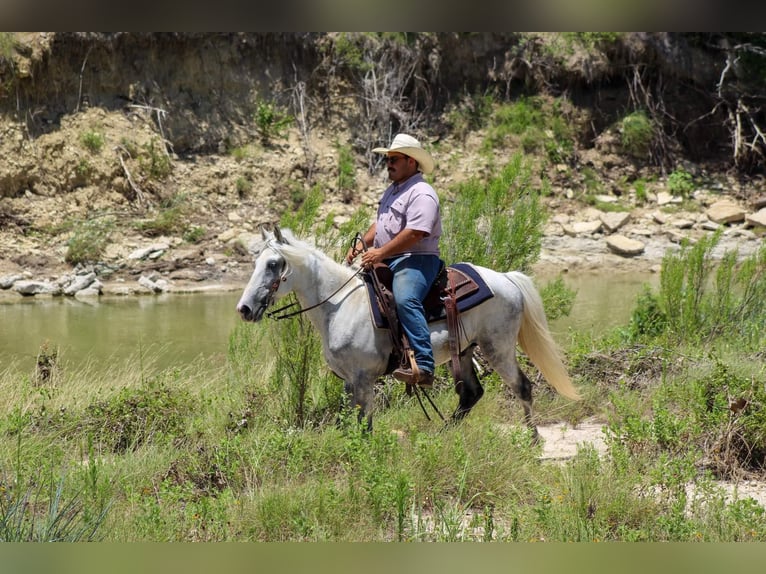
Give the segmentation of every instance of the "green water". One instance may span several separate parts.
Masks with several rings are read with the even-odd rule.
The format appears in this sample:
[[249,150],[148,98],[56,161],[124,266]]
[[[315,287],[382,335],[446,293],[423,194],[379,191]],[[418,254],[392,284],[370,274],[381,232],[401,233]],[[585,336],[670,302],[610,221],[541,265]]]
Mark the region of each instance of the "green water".
[[[239,320],[235,308],[240,291],[214,294],[182,294],[150,296],[106,297],[88,303],[65,297],[47,298],[35,297],[23,298],[6,294],[0,299],[0,371],[9,366],[31,373],[42,345],[57,350],[59,362],[80,366],[87,363],[96,369],[132,364],[153,372],[172,367],[181,367],[201,358],[201,368],[215,368],[225,365],[229,336]],[[562,345],[571,330],[600,330],[626,323],[644,283],[658,284],[657,275],[619,273],[611,275],[597,274],[564,275],[565,284],[578,291],[571,315],[551,322],[551,330]],[[550,279],[540,278],[536,282],[541,285]]]
[[86,303],[68,297],[3,299],[0,303],[0,370],[12,366],[25,372],[33,367],[42,346],[58,351],[58,361],[76,365],[90,363],[96,370],[129,362],[138,363],[155,372],[169,367],[182,366],[200,358],[205,359],[203,364],[212,368],[225,363],[229,335],[239,319],[235,309],[239,293],[217,294],[182,294],[151,296],[106,297]]

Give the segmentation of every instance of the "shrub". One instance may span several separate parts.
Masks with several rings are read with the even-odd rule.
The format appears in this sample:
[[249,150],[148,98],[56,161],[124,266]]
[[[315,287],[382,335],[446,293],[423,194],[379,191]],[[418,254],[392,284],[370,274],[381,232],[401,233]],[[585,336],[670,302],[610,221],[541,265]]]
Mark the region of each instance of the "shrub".
[[675,169],[668,177],[667,183],[669,192],[674,195],[677,195],[683,197],[688,197],[694,189],[694,181],[691,174],[682,169]]
[[346,145],[337,145],[338,157],[338,172],[337,191],[341,194],[343,201],[347,203],[351,201],[354,192],[356,188],[356,179],[354,163],[354,157],[351,148]]
[[142,152],[139,156],[139,164],[145,176],[155,179],[162,180],[166,179],[170,174],[172,170],[172,164],[169,157],[157,142],[156,138],[154,138],[142,146]]
[[651,150],[651,145],[654,138],[654,127],[652,122],[644,111],[639,110],[629,114],[622,119],[619,124],[620,141],[623,151],[629,155],[638,158],[646,158],[649,154]]
[[269,144],[274,139],[282,136],[287,129],[293,122],[293,117],[282,110],[276,104],[269,102],[259,102],[256,107],[255,118],[256,128],[261,137],[262,143]]
[[99,153],[103,148],[105,141],[103,134],[94,131],[90,131],[81,135],[80,140],[83,146],[92,153]]
[[720,241],[722,231],[718,230],[713,235],[703,238],[694,245],[683,244],[679,253],[667,253],[663,259],[660,282],[659,302],[667,318],[667,327],[671,336],[688,339],[692,338],[707,339],[726,334],[730,334],[757,346],[763,337],[762,326],[766,320],[766,308],[763,304],[766,293],[766,246],[762,247],[758,252],[740,262],[736,251],[727,251],[716,265],[712,253]]
[[140,389],[125,389],[113,398],[88,406],[83,416],[83,427],[94,439],[95,443],[112,452],[123,453],[135,449],[145,443],[154,442],[163,437],[182,435],[188,417],[193,411],[193,402],[188,392],[172,387],[163,379],[149,381]]
[[67,243],[67,251],[65,255],[65,261],[73,265],[79,264],[94,263],[100,259],[107,245],[114,226],[113,219],[92,219],[76,223],[73,234]]
[[171,234],[176,232],[185,233],[189,227],[189,224],[186,216],[188,210],[186,200],[186,196],[182,194],[173,198],[163,206],[154,218],[138,222],[135,225],[136,229],[142,234],[148,237],[154,237]]
[[442,249],[443,256],[448,263],[468,261],[494,269],[528,271],[539,256],[545,216],[538,192],[532,188],[530,167],[524,162],[522,154],[517,153],[500,173],[492,177],[486,182],[474,178],[457,186],[452,203],[444,202]]

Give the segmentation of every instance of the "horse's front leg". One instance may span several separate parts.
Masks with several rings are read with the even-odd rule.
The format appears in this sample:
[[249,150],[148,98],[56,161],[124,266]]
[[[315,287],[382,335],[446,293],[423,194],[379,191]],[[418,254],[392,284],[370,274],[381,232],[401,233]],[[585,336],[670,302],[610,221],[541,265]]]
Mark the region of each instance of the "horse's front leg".
[[366,430],[371,433],[373,426],[373,422],[372,409],[374,396],[373,385],[374,377],[371,379],[356,379],[344,381],[344,389],[348,399],[348,403],[350,407],[356,414],[358,424],[366,424]]

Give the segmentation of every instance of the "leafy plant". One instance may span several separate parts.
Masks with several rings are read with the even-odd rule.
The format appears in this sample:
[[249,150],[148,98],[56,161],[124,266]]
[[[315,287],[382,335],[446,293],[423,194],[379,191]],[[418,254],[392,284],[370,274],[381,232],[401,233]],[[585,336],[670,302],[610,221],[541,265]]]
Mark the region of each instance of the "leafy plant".
[[677,195],[683,197],[689,197],[695,186],[693,176],[683,169],[680,168],[673,171],[668,177],[667,183],[669,192],[673,195]]
[[343,201],[347,203],[351,201],[354,192],[356,188],[356,180],[354,158],[351,147],[347,145],[337,145],[338,157],[338,172],[337,191],[341,194]]
[[620,142],[623,150],[627,154],[636,158],[647,158],[651,150],[651,146],[654,139],[654,125],[644,110],[637,110],[624,117],[619,123]]
[[468,261],[494,269],[528,271],[539,256],[542,238],[542,228],[545,217],[537,190],[532,188],[530,167],[525,161],[522,154],[516,153],[501,171],[485,182],[475,178],[457,186],[453,201],[443,205],[443,221],[442,252],[446,262]]
[[163,204],[155,217],[135,223],[135,227],[139,232],[148,237],[154,237],[171,234],[178,232],[185,233],[189,228],[189,223],[187,217],[188,209],[187,196],[184,194],[179,194]]
[[169,176],[172,171],[172,161],[156,138],[153,138],[149,141],[141,146],[141,152],[139,155],[139,164],[144,175],[149,178],[160,180],[164,180]]
[[84,264],[97,262],[101,257],[107,245],[114,227],[114,221],[110,218],[94,218],[75,223],[73,233],[67,243],[67,250],[65,256],[65,261],[73,265],[80,263]]
[[89,151],[94,154],[99,153],[103,148],[105,141],[104,135],[102,133],[94,131],[89,131],[82,134],[80,138],[81,144]]
[[256,128],[261,138],[262,143],[269,144],[275,139],[282,136],[290,125],[293,123],[293,117],[281,109],[273,102],[257,102],[255,114],[255,122]]

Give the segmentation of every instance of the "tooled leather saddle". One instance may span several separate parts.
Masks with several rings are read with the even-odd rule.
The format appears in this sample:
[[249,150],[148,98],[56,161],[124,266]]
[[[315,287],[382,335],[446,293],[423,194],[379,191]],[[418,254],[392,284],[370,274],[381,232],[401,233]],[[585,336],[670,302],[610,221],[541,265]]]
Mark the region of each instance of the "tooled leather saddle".
[[[442,262],[441,268],[423,303],[426,318],[429,323],[446,319],[451,353],[452,372],[456,383],[463,379],[459,371],[459,359],[460,327],[459,314],[476,306],[495,295],[479,274],[475,267],[468,263],[458,263],[448,266]],[[389,329],[393,345],[393,349],[389,364],[391,371],[397,363],[406,366],[412,359],[408,341],[399,324],[392,289],[393,273],[389,267],[383,264],[378,264],[371,270],[363,274],[368,290],[372,319],[376,327]]]

